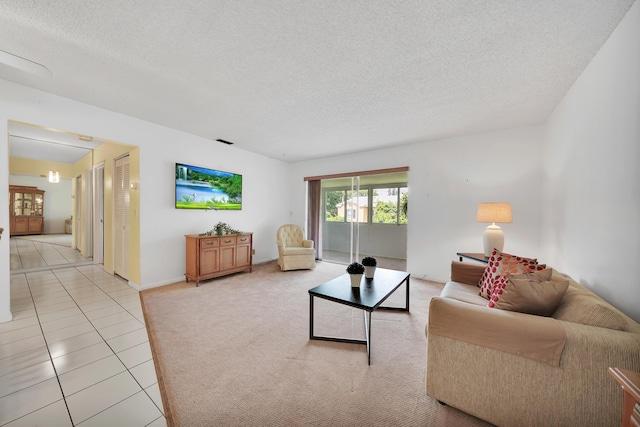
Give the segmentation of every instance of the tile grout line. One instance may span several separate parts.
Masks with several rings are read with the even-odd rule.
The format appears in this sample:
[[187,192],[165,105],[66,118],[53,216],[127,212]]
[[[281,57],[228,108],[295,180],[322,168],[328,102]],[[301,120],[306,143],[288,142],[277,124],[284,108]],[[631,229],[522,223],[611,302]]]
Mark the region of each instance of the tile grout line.
[[[38,322],[49,358],[49,363],[50,361],[52,367],[61,393],[62,399],[64,403],[71,423],[74,425],[73,420],[62,387],[56,367],[54,363],[49,345],[43,329],[35,299],[33,297],[33,293],[29,281],[29,277],[25,274],[26,283],[33,302],[34,308]],[[29,413],[32,413],[43,408],[39,408]],[[29,415],[28,413],[23,416]]]

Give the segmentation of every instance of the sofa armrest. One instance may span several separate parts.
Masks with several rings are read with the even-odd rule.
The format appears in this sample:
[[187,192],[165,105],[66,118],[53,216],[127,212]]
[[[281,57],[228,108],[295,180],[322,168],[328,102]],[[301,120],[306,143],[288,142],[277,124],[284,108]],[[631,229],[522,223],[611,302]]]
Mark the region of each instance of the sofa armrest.
[[486,267],[485,265],[467,262],[452,261],[451,268],[451,281],[472,285],[479,286],[480,281]]
[[302,243],[303,247],[308,248],[314,248],[314,241],[312,240],[303,240]]
[[562,353],[566,340],[566,333],[560,322],[552,318],[496,309],[480,306],[446,298],[434,297],[430,302],[427,334],[435,334],[506,352],[555,366],[559,366]]
[[[615,366],[630,370],[640,371],[640,334],[561,321],[557,322],[565,329],[567,340],[558,368],[513,354],[434,334],[428,334],[426,379],[428,395],[452,406],[496,425],[540,426],[591,425],[616,427],[621,424],[622,393],[619,386],[607,372],[608,367]],[[487,391],[509,390],[507,404],[504,393]]]

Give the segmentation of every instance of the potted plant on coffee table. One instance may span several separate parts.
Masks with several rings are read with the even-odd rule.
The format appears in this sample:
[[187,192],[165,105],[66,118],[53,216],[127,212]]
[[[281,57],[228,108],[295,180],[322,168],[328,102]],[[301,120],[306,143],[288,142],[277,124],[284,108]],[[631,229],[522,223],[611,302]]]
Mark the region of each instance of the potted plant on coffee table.
[[362,265],[364,266],[365,270],[365,278],[370,279],[374,277],[375,270],[377,265],[377,261],[374,257],[368,256],[367,256],[362,259]]
[[365,267],[361,264],[357,262],[352,262],[354,263],[349,264],[346,270],[350,277],[352,287],[360,287],[362,277],[365,271]]

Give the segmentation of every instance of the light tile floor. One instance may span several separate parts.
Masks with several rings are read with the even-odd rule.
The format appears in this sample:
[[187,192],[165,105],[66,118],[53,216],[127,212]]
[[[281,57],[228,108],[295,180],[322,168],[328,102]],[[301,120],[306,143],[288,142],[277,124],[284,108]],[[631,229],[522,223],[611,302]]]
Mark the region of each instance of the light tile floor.
[[[162,404],[138,293],[121,278],[109,274],[96,265],[81,265],[35,271],[23,270],[11,274],[11,306],[13,321],[0,324],[0,426],[137,426],[166,426]],[[27,261],[22,267],[30,268]]]
[[[14,237],[10,239],[10,267],[11,271],[27,269],[33,270],[74,264],[90,264],[92,259],[83,258],[78,251],[70,247],[71,235],[42,235],[42,241],[28,240]],[[64,237],[68,237],[69,246],[48,243],[44,242],[49,238],[53,241]]]

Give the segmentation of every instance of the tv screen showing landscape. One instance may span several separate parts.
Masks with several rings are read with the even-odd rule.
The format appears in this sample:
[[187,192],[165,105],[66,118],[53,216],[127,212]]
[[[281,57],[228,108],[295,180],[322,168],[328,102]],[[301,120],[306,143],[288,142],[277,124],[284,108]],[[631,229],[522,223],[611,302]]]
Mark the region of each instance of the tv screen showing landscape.
[[180,209],[206,209],[229,210],[242,210],[242,175],[222,171],[184,164],[176,163],[175,174],[175,208]]

